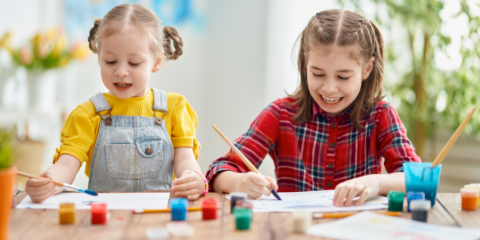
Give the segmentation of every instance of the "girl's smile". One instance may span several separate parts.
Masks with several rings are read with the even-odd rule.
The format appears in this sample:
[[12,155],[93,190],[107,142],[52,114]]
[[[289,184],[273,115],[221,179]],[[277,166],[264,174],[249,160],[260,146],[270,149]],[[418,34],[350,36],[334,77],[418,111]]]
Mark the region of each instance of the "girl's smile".
[[126,91],[134,84],[128,83],[124,83],[120,82],[118,83],[114,83],[115,88],[119,91]]

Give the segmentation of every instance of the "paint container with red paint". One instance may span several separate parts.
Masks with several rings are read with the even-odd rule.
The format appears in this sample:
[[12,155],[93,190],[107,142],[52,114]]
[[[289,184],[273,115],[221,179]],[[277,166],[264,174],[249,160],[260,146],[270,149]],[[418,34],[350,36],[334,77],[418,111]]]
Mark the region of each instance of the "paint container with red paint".
[[106,224],[107,222],[107,217],[108,213],[107,204],[105,203],[92,203],[90,204],[91,208],[91,223],[94,224]]
[[213,198],[207,198],[202,201],[202,206],[203,220],[210,220],[217,219],[218,201],[217,199]]

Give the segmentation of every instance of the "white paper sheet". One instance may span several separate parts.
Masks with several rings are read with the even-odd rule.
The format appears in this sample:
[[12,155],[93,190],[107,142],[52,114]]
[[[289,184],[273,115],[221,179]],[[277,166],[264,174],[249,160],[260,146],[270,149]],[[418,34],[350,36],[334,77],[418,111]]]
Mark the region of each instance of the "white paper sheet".
[[[267,196],[263,196],[257,200],[252,200],[253,206],[253,212],[291,212],[300,209],[307,211],[320,212],[354,211],[378,209],[384,209],[388,207],[388,198],[381,196],[368,199],[365,203],[360,206],[340,207],[335,207],[332,202],[334,193],[334,190],[326,190],[324,191],[291,192],[284,192],[278,193],[282,200],[282,201],[277,200],[273,195]],[[229,195],[226,199],[230,199]]]
[[29,196],[23,199],[16,207],[18,209],[26,208],[39,209],[58,209],[60,203],[72,202],[76,204],[76,209],[90,209],[89,204],[93,202],[106,203],[109,210],[124,210],[147,209],[164,209],[168,207],[168,202],[170,195],[169,191],[164,193],[99,193],[98,196],[92,196],[82,193],[62,193],[53,196],[41,203],[34,203]]
[[389,239],[402,240],[422,239],[449,240],[453,239],[458,240],[480,239],[480,230],[455,227],[434,225],[402,218],[398,217],[394,217],[377,214],[370,212],[363,212],[349,217],[332,222],[314,225],[309,228],[307,234],[311,235],[338,239],[379,240]]

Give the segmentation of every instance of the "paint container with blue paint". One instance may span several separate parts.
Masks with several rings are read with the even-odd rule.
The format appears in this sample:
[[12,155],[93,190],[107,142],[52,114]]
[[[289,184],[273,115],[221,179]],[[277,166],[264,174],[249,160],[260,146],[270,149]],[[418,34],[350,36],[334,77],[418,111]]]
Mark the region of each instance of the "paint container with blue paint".
[[425,193],[423,192],[415,192],[409,191],[411,192],[407,192],[408,211],[409,212],[411,212],[411,208],[410,205],[412,200],[424,200],[425,198]]
[[188,205],[188,200],[184,198],[174,198],[170,200],[170,205],[171,211],[172,221],[182,221],[186,220],[187,207]]

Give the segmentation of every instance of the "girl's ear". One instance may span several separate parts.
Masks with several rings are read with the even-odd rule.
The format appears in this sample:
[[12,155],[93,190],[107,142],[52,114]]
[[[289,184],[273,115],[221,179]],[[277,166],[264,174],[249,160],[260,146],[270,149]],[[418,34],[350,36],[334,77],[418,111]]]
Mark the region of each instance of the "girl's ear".
[[375,60],[375,57],[371,57],[365,66],[363,73],[363,76],[362,81],[366,80],[369,76],[371,72],[373,69],[373,64]]
[[155,60],[152,70],[153,74],[154,73],[160,70],[160,69],[163,63],[164,54],[163,50],[157,57]]

